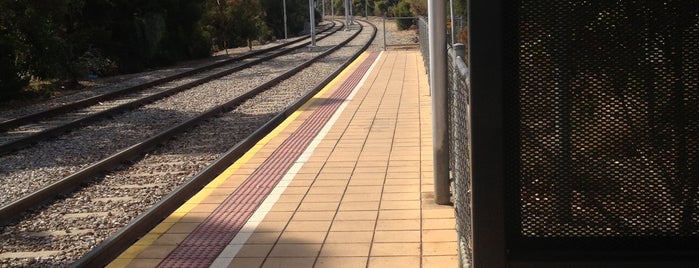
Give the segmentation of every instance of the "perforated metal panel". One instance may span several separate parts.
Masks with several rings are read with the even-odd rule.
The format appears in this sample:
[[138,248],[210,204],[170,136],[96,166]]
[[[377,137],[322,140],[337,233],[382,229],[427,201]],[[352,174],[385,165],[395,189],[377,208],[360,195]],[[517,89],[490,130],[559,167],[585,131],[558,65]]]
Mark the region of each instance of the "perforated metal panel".
[[508,74],[514,74],[505,82],[507,139],[506,221],[508,243],[514,247],[595,250],[616,249],[698,249],[699,242],[699,1],[532,1],[510,5],[507,16],[513,23],[505,55],[514,61],[505,64]]

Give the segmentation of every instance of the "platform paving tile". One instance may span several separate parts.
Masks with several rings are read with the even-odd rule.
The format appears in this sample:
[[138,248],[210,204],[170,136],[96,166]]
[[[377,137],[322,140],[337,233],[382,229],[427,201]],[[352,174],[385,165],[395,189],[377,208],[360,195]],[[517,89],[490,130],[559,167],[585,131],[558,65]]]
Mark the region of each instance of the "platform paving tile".
[[[238,252],[222,253],[212,267],[377,267],[456,267],[458,263],[454,211],[452,207],[434,204],[432,181],[431,114],[429,90],[421,56],[418,51],[389,51],[381,55],[362,86],[314,150],[294,173],[293,178],[275,202],[267,207],[267,214],[257,219],[257,226],[245,230],[248,239],[234,240],[227,248],[235,248]],[[225,190],[214,189],[212,195],[198,204],[191,205],[192,210],[183,216],[184,221],[175,222],[130,262],[119,261],[132,267],[153,267],[176,246],[167,244],[183,240],[182,234],[194,228],[229,194],[278,146],[302,124],[294,121],[261,149],[238,173],[232,175]],[[302,112],[299,118],[305,118],[311,110]]]
[[269,243],[271,244],[247,244],[243,245],[237,253],[236,257],[266,257],[269,253],[274,245],[274,244]]
[[367,257],[353,257],[331,256],[320,256],[317,260],[314,267],[317,268],[347,268],[366,267],[367,263]]
[[[421,257],[418,255],[414,256],[373,256],[369,258],[368,268],[385,268],[390,267],[413,268],[417,268],[421,267]],[[456,263],[453,265],[447,265],[442,267],[456,267]]]
[[[309,169],[318,169],[316,178],[310,172],[297,177],[310,186],[305,196],[300,202],[291,221],[284,229],[274,248],[261,267],[273,266],[280,262],[288,261],[288,266],[311,267],[457,267],[454,213],[452,207],[434,205],[433,195],[425,194],[432,191],[430,137],[421,137],[420,123],[421,113],[418,109],[402,109],[403,104],[419,107],[420,100],[413,100],[386,90],[406,90],[383,85],[384,91],[359,92],[355,99],[361,99],[363,104],[356,108],[355,117],[348,119],[344,125],[338,123],[331,131],[336,141],[320,142],[327,148],[332,148],[331,152],[319,154]],[[397,74],[395,68],[399,55],[388,54],[380,68],[395,67],[391,74]],[[388,103],[401,99],[405,103]],[[407,120],[402,119],[401,115],[409,116]],[[400,79],[394,79],[392,83],[399,83]],[[324,165],[319,165],[320,161],[326,161]],[[380,80],[375,76],[375,84]]]
[[264,262],[264,258],[253,258],[239,257],[235,257],[237,258],[232,258],[228,267],[233,268],[259,268],[262,264]]
[[376,224],[376,220],[335,220],[332,224],[330,231],[374,231]]
[[265,259],[262,268],[305,268],[312,267],[315,261],[315,257],[270,257]]

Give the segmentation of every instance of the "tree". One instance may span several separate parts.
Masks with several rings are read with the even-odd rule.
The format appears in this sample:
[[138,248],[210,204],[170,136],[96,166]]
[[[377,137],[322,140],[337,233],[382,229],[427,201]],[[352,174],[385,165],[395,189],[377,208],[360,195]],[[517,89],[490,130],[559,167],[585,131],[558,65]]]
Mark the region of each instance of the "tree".
[[200,24],[203,11],[203,0],[145,0],[141,1],[123,0],[30,0],[24,1],[0,0],[0,75],[0,94],[6,95],[19,90],[31,79],[56,79],[70,81],[77,85],[77,79],[86,75],[110,72],[117,67],[125,72],[136,71],[180,60],[210,55],[210,42]]
[[[397,5],[390,9],[390,11],[394,17],[412,17],[413,15],[410,10],[410,4],[404,0],[401,0]],[[398,19],[396,22],[399,30],[403,30],[407,29],[413,24],[411,19]]]
[[[304,25],[309,21],[308,0],[286,0],[287,28],[289,36],[299,35],[304,29]],[[283,8],[282,4],[283,0],[261,0],[261,3],[264,10],[265,16],[264,20],[274,34],[278,38],[284,38]],[[335,12],[339,14],[339,11],[342,5],[338,5],[337,0],[335,3]],[[316,19],[320,21],[320,16],[316,15]],[[328,8],[326,5],[326,12]]]
[[25,62],[23,58],[27,50],[26,43],[21,42],[21,33],[18,29],[15,9],[10,1],[0,1],[0,97],[6,98],[12,95],[28,84],[28,76],[23,71],[24,67],[22,63]]
[[75,19],[83,5],[81,0],[53,0],[51,1],[0,1],[0,44],[0,57],[2,61],[0,71],[3,75],[1,88],[5,95],[18,91],[27,84],[30,78],[70,78],[75,81],[74,68],[71,63],[74,58],[74,43]]
[[399,0],[375,0],[374,3],[374,14],[378,16],[395,16],[390,11],[394,6],[398,4]]
[[88,8],[90,14],[89,23],[105,30],[108,35],[99,35],[95,42],[100,44],[106,50],[106,54],[117,58],[120,68],[125,71],[137,71],[149,67],[172,63],[173,61],[209,55],[210,46],[199,22],[203,12],[203,0],[192,1],[180,0],[170,0],[166,1],[150,0],[135,3],[127,0],[112,1],[102,0],[92,2]]
[[264,22],[264,13],[259,0],[236,0],[231,2],[231,11],[230,15],[233,19],[233,33],[239,44],[244,44],[251,47],[251,40],[262,40],[267,38],[271,32]]
[[163,4],[164,12],[165,31],[159,46],[158,52],[155,55],[156,61],[168,63],[185,59],[206,57],[210,55],[211,49],[210,38],[204,34],[203,28],[200,22],[204,14],[204,0],[195,1],[189,0],[171,0],[169,1],[159,1]]
[[428,14],[427,1],[425,0],[406,0],[410,7],[410,11],[413,17],[414,16],[427,16]]

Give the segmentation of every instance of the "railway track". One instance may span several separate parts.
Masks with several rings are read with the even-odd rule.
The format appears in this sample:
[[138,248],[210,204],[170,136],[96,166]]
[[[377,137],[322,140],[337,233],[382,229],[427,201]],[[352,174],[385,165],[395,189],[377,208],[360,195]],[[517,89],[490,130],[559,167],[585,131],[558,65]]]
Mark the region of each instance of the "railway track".
[[0,176],[6,176],[6,182],[18,182],[0,188],[0,208],[4,207],[8,210],[0,209],[0,222],[8,218],[3,216],[3,211],[8,211],[6,215],[12,215],[17,211],[9,208],[23,206],[13,200],[39,189],[48,187],[69,174],[82,173],[91,174],[108,166],[132,158],[129,154],[113,156],[117,153],[135,144],[140,146],[129,151],[134,151],[157,144],[157,140],[144,143],[142,141],[207,110],[224,103],[227,98],[231,99],[244,95],[254,87],[274,78],[304,61],[304,57],[309,57],[316,53],[308,53],[308,48],[297,48],[292,52],[286,51],[284,56],[275,57],[246,69],[233,73],[201,86],[194,87],[125,113],[114,115],[112,119],[99,121],[72,131],[53,140],[48,140],[26,149],[0,157]]
[[[310,38],[300,38],[291,42],[278,45],[249,53],[230,59],[219,61],[148,82],[105,93],[51,108],[16,117],[0,122],[0,155],[9,153],[36,143],[42,140],[60,135],[65,132],[71,131],[81,126],[116,114],[143,106],[143,105],[192,88],[207,82],[245,69],[291,52],[309,44]],[[318,41],[342,29],[342,25],[337,25],[333,22],[325,27],[319,32]]]
[[[70,172],[54,185],[63,184],[59,187],[43,187],[44,194],[25,194],[27,201],[14,201],[0,209],[0,220],[22,214],[22,218],[2,227],[0,266],[66,266],[78,260],[74,265],[88,267],[103,264],[156,224],[219,173],[326,83],[371,43],[377,29],[371,25],[369,31],[357,28],[349,32],[339,32],[346,44],[326,39],[318,42],[318,46],[309,50],[318,60],[293,61],[289,58],[280,60],[299,67],[287,69],[244,93],[197,113],[186,121],[171,125],[167,131],[161,131],[118,153],[113,154],[75,172]],[[103,162],[101,167],[86,171]],[[59,193],[61,198],[54,199]]]

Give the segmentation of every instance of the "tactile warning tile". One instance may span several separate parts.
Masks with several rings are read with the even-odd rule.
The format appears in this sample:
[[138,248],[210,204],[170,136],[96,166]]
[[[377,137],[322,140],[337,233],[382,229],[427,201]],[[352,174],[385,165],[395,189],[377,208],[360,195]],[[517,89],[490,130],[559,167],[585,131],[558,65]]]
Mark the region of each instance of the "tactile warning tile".
[[370,54],[342,85],[333,93],[331,97],[323,101],[318,109],[311,114],[292,135],[279,146],[249,177],[236,191],[232,194],[174,250],[157,267],[208,267],[244,225],[253,213],[281,179],[332,115],[356,86],[378,56],[378,51]]

